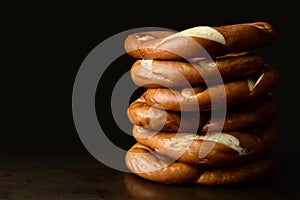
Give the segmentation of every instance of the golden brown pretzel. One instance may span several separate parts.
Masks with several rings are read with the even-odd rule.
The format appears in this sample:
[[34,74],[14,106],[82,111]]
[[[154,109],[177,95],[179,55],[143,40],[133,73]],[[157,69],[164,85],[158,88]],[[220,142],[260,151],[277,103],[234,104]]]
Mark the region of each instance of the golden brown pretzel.
[[168,157],[158,154],[148,147],[141,144],[137,143],[128,150],[125,158],[125,162],[130,171],[139,176],[152,181],[167,184],[188,184],[211,185],[229,185],[253,182],[264,179],[272,175],[275,169],[275,159],[269,155],[267,155],[252,162],[242,165],[224,168],[211,168],[195,166],[176,161],[170,162]]
[[206,57],[207,53],[212,57],[223,55],[234,52],[248,51],[254,49],[256,49],[271,44],[275,39],[276,34],[273,26],[267,22],[254,22],[250,23],[243,23],[230,25],[226,25],[217,27],[201,26],[190,28],[177,33],[174,31],[156,31],[140,32],[128,35],[123,46],[128,54],[136,58],[159,59],[167,59],[176,60],[184,58],[185,59],[196,57]]
[[251,131],[246,131],[240,132],[236,131],[226,132],[210,132],[206,134],[183,133],[167,132],[155,132],[136,126],[133,127],[133,135],[136,141],[155,150],[159,153],[179,161],[193,165],[208,166],[231,166],[248,162],[265,153],[272,147],[276,139],[277,133],[277,125],[273,121],[272,123]]
[[134,83],[139,86],[149,88],[183,86],[189,84],[193,85],[199,83],[217,83],[222,80],[225,82],[239,78],[250,76],[260,72],[264,67],[264,62],[258,54],[254,53],[245,53],[233,54],[217,58],[213,62],[205,63],[205,60],[195,60],[194,62],[163,60],[138,60],[131,66],[131,77]]
[[192,111],[199,110],[203,111],[212,109],[211,103],[213,99],[213,109],[217,109],[226,106],[231,106],[236,105],[247,102],[260,97],[270,92],[279,81],[279,72],[276,68],[266,65],[266,67],[263,71],[258,78],[246,78],[239,80],[234,81],[223,84],[214,85],[208,88],[198,87],[194,87],[195,92],[193,92],[188,88],[181,91],[165,88],[148,88],[143,94],[143,98],[145,98],[146,102],[149,106],[162,106],[165,110],[180,111]]
[[166,111],[148,106],[143,97],[141,97],[131,103],[127,110],[127,115],[132,124],[149,129],[176,132],[184,132],[193,131],[202,132],[222,130],[225,131],[234,131],[247,130],[261,126],[273,120],[277,110],[277,105],[274,98],[271,94],[267,94],[266,96],[251,102],[238,106],[228,108],[225,118],[221,115],[216,117],[211,121],[210,116],[210,111],[200,112],[186,112],[182,113],[178,112]]

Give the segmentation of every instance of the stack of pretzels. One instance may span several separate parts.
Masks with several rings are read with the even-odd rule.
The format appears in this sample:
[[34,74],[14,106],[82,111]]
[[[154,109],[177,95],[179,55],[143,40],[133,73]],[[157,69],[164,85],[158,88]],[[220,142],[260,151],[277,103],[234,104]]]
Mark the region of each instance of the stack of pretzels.
[[276,34],[273,26],[267,22],[252,22],[214,27],[206,26],[193,27],[179,32],[171,31],[151,31],[139,32],[128,35],[124,45],[126,52],[138,60],[131,66],[131,76],[134,83],[145,90],[143,94],[130,103],[127,112],[128,117],[133,125],[133,135],[137,143],[128,150],[125,160],[126,164],[130,171],[146,179],[165,184],[227,185],[254,182],[270,176],[274,171],[276,162],[270,153],[276,139],[277,131],[275,120],[277,105],[272,90],[279,81],[279,71],[271,65],[266,63],[256,50],[271,44],[275,41]]

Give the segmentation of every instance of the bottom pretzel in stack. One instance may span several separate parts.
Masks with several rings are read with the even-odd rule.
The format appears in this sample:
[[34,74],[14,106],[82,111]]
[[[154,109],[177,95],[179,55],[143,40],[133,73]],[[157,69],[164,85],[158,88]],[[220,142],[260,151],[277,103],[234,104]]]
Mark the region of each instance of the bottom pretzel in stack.
[[[198,38],[197,42],[210,50],[209,52],[218,52],[217,48],[229,54],[218,55],[213,62],[195,57],[185,61],[157,47],[166,41],[170,47],[182,48],[185,54],[195,56],[197,52],[192,45],[180,42],[179,36],[172,36],[173,33],[162,34],[157,32],[132,34],[126,42],[127,48],[138,48],[129,54],[143,59],[135,61],[131,69],[131,77],[135,84],[146,89],[144,93],[130,104],[126,113],[133,126],[133,135],[137,143],[128,150],[125,160],[128,169],[135,174],[146,179],[157,182],[167,184],[227,185],[247,183],[261,180],[273,174],[276,163],[270,152],[276,140],[277,130],[275,119],[277,105],[272,90],[279,81],[279,73],[277,69],[265,63],[261,57],[252,51],[259,44],[264,45],[269,44],[274,35],[270,25],[266,23],[240,24],[213,29],[205,27],[196,28],[191,32],[185,30],[181,33],[192,33],[192,36]],[[215,41],[220,42],[227,40],[226,46],[216,45]],[[239,42],[243,48],[238,47]],[[215,42],[209,43],[209,39]],[[254,38],[248,37],[252,34]],[[226,37],[222,38],[223,33]],[[142,57],[146,55],[150,57]]]
[[271,155],[265,155],[252,162],[246,163],[242,165],[234,165],[230,167],[203,167],[187,164],[183,162],[173,161],[169,157],[158,154],[148,147],[142,144],[138,143],[131,147],[126,155],[126,164],[131,171],[139,176],[152,181],[167,184],[192,184],[194,183],[204,185],[228,185],[248,183],[264,179],[272,174],[275,168],[275,161]]

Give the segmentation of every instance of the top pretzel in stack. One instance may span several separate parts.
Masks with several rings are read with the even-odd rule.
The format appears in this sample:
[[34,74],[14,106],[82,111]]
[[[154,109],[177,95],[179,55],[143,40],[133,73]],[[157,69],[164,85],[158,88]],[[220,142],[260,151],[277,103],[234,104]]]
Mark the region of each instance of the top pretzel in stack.
[[[273,26],[266,22],[252,22],[215,27],[201,26],[184,30],[180,32],[166,31],[154,31],[134,33],[127,37],[124,44],[126,52],[138,60],[132,65],[131,74],[133,82],[139,86],[146,88],[145,92],[130,105],[127,112],[129,118],[133,125],[133,135],[137,142],[126,154],[126,164],[133,173],[150,180],[168,184],[177,184],[194,183],[205,185],[221,185],[236,184],[260,180],[273,172],[276,161],[268,154],[276,139],[277,129],[274,119],[277,109],[275,100],[271,92],[279,80],[279,73],[277,69],[266,63],[263,59],[255,50],[271,44],[275,41],[276,34]],[[219,116],[214,113],[226,113]]]

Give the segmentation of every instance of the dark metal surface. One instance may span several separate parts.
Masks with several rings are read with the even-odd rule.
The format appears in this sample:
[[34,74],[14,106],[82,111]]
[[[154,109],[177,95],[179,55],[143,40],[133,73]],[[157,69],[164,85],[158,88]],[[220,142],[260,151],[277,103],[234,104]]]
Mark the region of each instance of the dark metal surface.
[[211,187],[195,185],[186,185],[176,186],[159,184],[141,178],[129,173],[120,172],[103,165],[88,154],[72,155],[67,154],[63,155],[34,156],[32,155],[17,155],[11,154],[9,155],[1,156],[0,169],[0,199],[6,200],[15,199],[41,199],[45,200],[68,199],[76,200],[111,199],[115,200],[122,199],[169,199],[173,200],[186,199],[277,199],[299,199],[298,185],[293,183],[300,177],[296,170],[300,165],[291,159],[284,163],[279,157],[277,170],[273,177],[258,183],[238,186],[216,187]]

